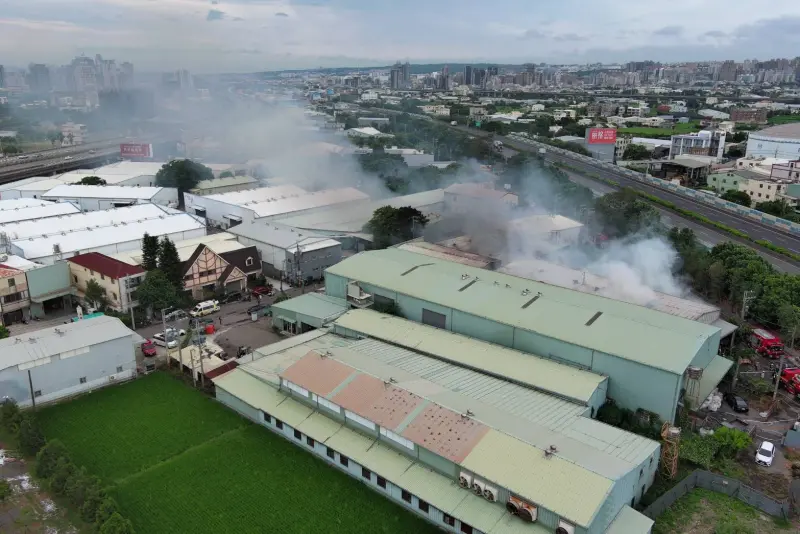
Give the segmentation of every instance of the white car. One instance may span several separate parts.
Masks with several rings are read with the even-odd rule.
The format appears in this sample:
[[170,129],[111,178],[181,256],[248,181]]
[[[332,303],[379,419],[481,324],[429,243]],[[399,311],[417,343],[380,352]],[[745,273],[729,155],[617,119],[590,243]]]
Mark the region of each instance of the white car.
[[180,329],[176,330],[176,329],[171,327],[167,327],[166,332],[168,337],[181,336],[181,337],[186,335],[186,331],[184,329]]
[[765,466],[771,466],[773,462],[775,454],[775,445],[768,441],[763,441],[758,448],[756,452],[755,460],[757,464]]
[[167,335],[167,339],[166,343],[163,332],[160,332],[153,335],[153,343],[160,346],[167,347],[168,349],[172,349],[178,347],[179,341],[175,335],[168,332]]

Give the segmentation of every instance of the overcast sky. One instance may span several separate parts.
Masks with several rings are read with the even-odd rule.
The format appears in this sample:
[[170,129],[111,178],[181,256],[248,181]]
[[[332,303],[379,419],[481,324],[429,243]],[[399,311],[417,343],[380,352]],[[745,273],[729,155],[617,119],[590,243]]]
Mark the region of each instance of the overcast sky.
[[138,70],[166,70],[185,68],[198,72],[239,72],[323,66],[365,66],[386,64],[398,59],[414,62],[551,62],[622,61],[648,59],[667,61],[792,57],[800,55],[800,0],[672,0],[668,2],[625,0],[496,0],[490,2],[445,0],[83,0],[2,0],[0,12],[0,64],[24,66],[30,62],[65,63],[79,53],[132,61]]

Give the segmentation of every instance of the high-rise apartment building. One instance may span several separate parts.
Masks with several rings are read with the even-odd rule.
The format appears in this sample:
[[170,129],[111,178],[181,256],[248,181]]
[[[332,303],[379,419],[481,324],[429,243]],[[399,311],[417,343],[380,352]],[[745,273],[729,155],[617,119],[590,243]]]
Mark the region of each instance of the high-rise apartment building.
[[134,67],[132,63],[128,62],[122,62],[119,77],[119,84],[120,88],[127,89],[134,87]]
[[407,60],[402,67],[402,87],[407,88],[411,86],[411,68],[410,64]]
[[470,64],[465,66],[464,77],[464,83],[467,85],[472,85],[474,84],[473,77],[473,68]]
[[43,64],[29,64],[28,84],[31,91],[35,93],[48,93],[52,88],[49,68]]
[[450,84],[449,66],[445,65],[440,73],[439,82],[439,89],[447,91],[451,89]]
[[5,73],[5,69],[3,65],[0,65],[0,88],[2,88],[6,87]]
[[390,71],[389,82],[390,88],[394,90],[400,89],[402,84],[402,69],[395,65]]
[[97,91],[97,79],[95,62],[91,58],[84,56],[79,56],[72,60],[72,78],[73,90],[77,92],[92,91]]

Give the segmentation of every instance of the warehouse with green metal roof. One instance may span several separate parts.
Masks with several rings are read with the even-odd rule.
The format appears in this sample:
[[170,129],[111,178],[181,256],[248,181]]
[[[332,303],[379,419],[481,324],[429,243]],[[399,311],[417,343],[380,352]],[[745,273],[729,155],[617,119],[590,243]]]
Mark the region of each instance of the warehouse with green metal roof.
[[351,310],[325,327],[258,349],[235,370],[214,379],[218,400],[371,487],[402,506],[449,532],[499,534],[599,534],[609,532],[649,534],[653,522],[631,508],[652,484],[658,464],[660,443],[592,420],[597,398],[604,398],[609,378],[590,371],[371,310]]
[[363,308],[393,302],[405,318],[591,371],[608,377],[607,396],[624,408],[650,411],[665,420],[673,421],[679,404],[687,397],[696,406],[709,395],[730,367],[730,361],[717,355],[721,331],[717,327],[662,313],[648,308],[492,271],[474,268],[393,248],[357,254],[329,268],[325,274],[326,294],[347,300],[351,307]]

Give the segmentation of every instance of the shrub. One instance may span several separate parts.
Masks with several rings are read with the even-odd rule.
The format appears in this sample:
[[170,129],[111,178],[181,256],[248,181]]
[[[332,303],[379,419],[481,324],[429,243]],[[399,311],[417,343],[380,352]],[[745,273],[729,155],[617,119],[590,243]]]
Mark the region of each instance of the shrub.
[[87,487],[85,492],[83,504],[80,509],[82,519],[88,523],[91,523],[96,521],[98,511],[103,503],[107,498],[107,495],[98,482],[98,484]]
[[0,406],[0,424],[8,431],[14,434],[18,432],[21,414],[20,410],[16,402],[12,399],[5,399]]
[[36,456],[37,461],[35,469],[36,476],[43,479],[49,479],[53,474],[57,466],[59,459],[64,458],[69,459],[68,453],[66,448],[60,440],[54,439],[47,442],[40,450]]
[[110,497],[106,497],[99,506],[95,518],[95,522],[98,527],[104,525],[111,516],[118,512],[119,507],[114,499]]
[[740,430],[726,427],[720,427],[714,432],[713,437],[719,446],[719,454],[727,458],[734,458],[740,452],[748,448],[752,443],[752,439],[750,435]]
[[74,505],[78,506],[82,505],[85,491],[89,479],[85,467],[78,468],[76,467],[66,481],[64,489],[64,494]]
[[118,513],[114,512],[109,518],[99,529],[100,534],[134,534],[135,532],[130,521],[124,518]]
[[58,495],[64,495],[66,490],[67,484],[76,469],[73,463],[68,459],[63,457],[59,459],[49,484],[51,490]]
[[679,454],[679,458],[689,461],[706,469],[710,469],[713,460],[719,449],[719,444],[716,440],[713,435],[703,436],[691,436],[686,438],[681,441]]
[[20,418],[18,436],[20,449],[26,456],[35,456],[45,444],[45,440],[38,423],[32,413],[22,412]]
[[8,481],[4,479],[0,478],[0,502],[4,501],[14,493]]

